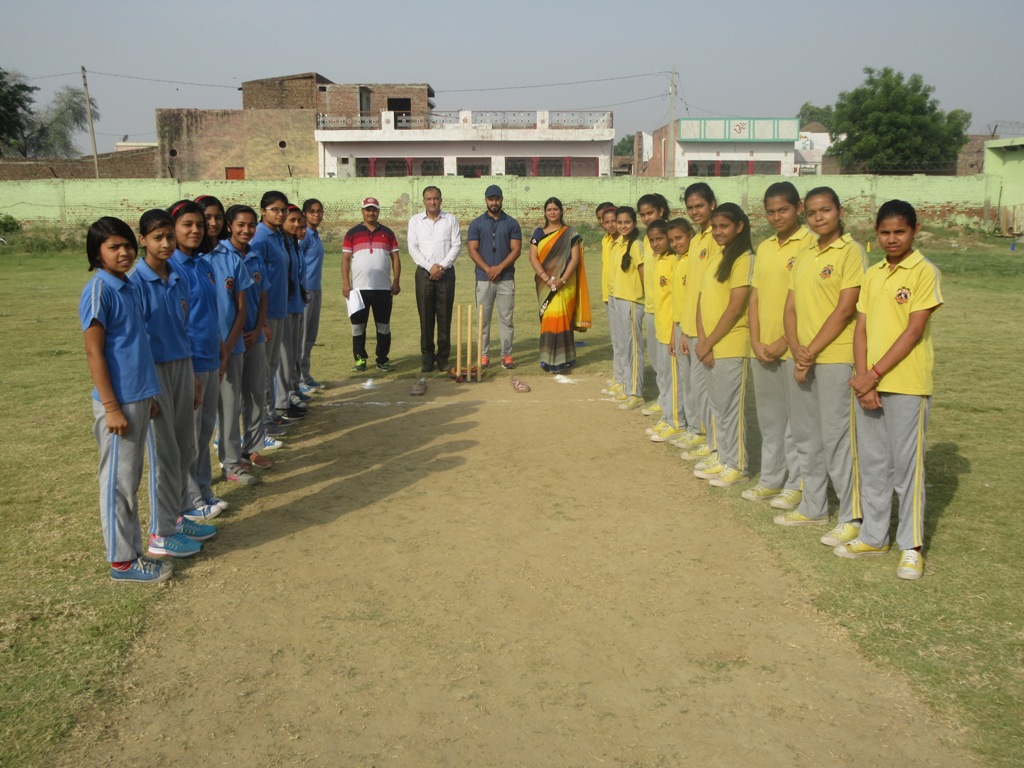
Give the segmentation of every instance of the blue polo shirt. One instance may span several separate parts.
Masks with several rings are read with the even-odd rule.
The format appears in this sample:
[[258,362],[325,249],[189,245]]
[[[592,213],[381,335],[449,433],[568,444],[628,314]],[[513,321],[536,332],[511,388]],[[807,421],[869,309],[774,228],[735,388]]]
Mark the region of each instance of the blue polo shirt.
[[179,250],[175,250],[171,262],[186,279],[188,283],[188,297],[189,315],[187,325],[192,348],[193,369],[196,374],[220,369],[220,337],[218,326],[215,279],[209,263],[199,256],[191,257],[186,256]]
[[[218,323],[221,341],[226,341],[237,316],[236,294],[245,292],[251,282],[249,274],[243,265],[242,257],[229,240],[222,240],[212,252],[203,256],[213,270],[216,288]],[[239,355],[245,352],[244,341],[240,333],[230,355]]]
[[[522,241],[521,227],[517,221],[502,211],[496,220],[489,213],[485,213],[473,220],[468,227],[467,242],[477,241],[480,255],[488,266],[498,266],[510,253],[512,240]],[[514,280],[515,268],[512,264],[503,270],[499,277],[500,280]],[[477,281],[487,281],[487,274],[480,268],[476,266],[475,271]]]
[[285,244],[288,255],[288,281],[287,310],[289,314],[298,314],[304,312],[305,304],[302,298],[301,287],[303,286],[304,270],[303,260],[299,247],[299,243],[291,236],[285,235]]
[[139,260],[128,276],[129,281],[140,288],[143,299],[143,311],[153,356],[156,363],[166,363],[191,357],[191,344],[188,334],[188,282],[175,268],[172,262],[168,261],[168,278],[166,282],[143,260]]
[[307,228],[306,237],[299,243],[305,269],[304,287],[309,291],[322,291],[322,273],[325,251],[319,233],[311,228]]
[[272,319],[282,319],[288,315],[288,271],[289,257],[285,248],[283,232],[273,230],[261,222],[257,226],[255,234],[249,246],[260,254],[265,266],[265,277],[264,284],[268,294],[268,309],[267,318]]
[[[137,285],[101,270],[85,286],[81,296],[79,310],[82,332],[86,331],[95,319],[105,331],[104,354],[115,396],[120,404],[137,402],[159,394],[160,390],[144,317],[142,292]],[[94,400],[101,400],[98,391],[94,388],[92,394]]]
[[[243,330],[247,332],[255,329],[262,297],[266,292],[266,287],[264,283],[266,269],[262,258],[257,252],[250,248],[245,256],[243,264],[250,277],[250,284],[246,291],[246,318]],[[261,332],[255,343],[261,343],[265,341],[265,335]]]

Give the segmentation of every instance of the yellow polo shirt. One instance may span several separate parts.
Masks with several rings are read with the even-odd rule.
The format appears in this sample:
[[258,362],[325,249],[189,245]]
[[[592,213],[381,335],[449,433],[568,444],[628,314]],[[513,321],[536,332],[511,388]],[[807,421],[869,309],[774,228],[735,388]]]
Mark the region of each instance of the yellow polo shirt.
[[[916,249],[891,271],[885,258],[868,269],[856,310],[865,316],[867,343],[867,365],[875,365],[907,327],[911,313],[924,310],[935,310],[943,304],[940,285],[941,272]],[[932,394],[934,357],[930,323],[928,323],[921,339],[904,359],[884,375],[877,387],[879,392],[927,396]]]
[[640,303],[644,303],[644,287],[640,275],[639,266],[643,263],[642,246],[640,239],[635,240],[630,250],[631,260],[629,267],[625,273],[621,268],[621,260],[625,252],[627,240],[621,236],[615,241],[612,251],[613,279],[611,290],[611,295],[619,299]]
[[[811,342],[831,313],[836,309],[841,290],[861,287],[866,269],[866,255],[859,243],[846,233],[820,252],[815,238],[810,238],[807,247],[798,255],[791,273],[790,289],[794,292],[799,344],[805,346]],[[852,363],[854,323],[852,319],[834,341],[816,356],[817,363]]]
[[[776,234],[759,245],[754,263],[752,287],[758,290],[758,318],[760,329],[760,342],[767,344],[773,343],[784,335],[784,309],[790,285],[790,275],[798,254],[814,239],[806,226],[802,226],[781,245]],[[787,348],[781,359],[788,359],[791,355]]]
[[[651,272],[652,277],[651,281],[652,287],[649,295],[654,308],[655,335],[658,342],[664,344],[669,344],[671,340],[673,317],[673,292],[672,277],[678,258],[670,252],[659,256],[654,256]],[[645,283],[647,271],[645,266]]]
[[697,311],[697,301],[709,261],[716,253],[720,256],[721,250],[711,235],[711,228],[710,223],[705,229],[694,235],[689,245],[687,262],[686,283],[690,288],[684,296],[684,310],[683,319],[680,324],[682,330],[687,336],[697,337],[696,319]]
[[685,313],[685,299],[687,283],[687,274],[688,254],[679,255],[673,267],[672,280],[672,302],[673,322],[677,324],[681,324]]
[[643,240],[644,283],[645,297],[645,312],[654,314],[656,311],[654,275],[657,257],[653,252],[648,236],[645,234]]
[[602,301],[606,303],[608,300],[614,276],[612,270],[614,265],[612,264],[611,251],[616,238],[606,232],[601,241],[602,264],[601,281]]
[[[719,282],[716,276],[717,269],[723,258],[723,251],[718,247],[714,254],[708,261],[701,285],[700,298],[702,324],[706,334],[710,334],[725,312],[733,289],[750,286],[753,262],[749,251],[740,256],[733,264],[729,277],[725,282]],[[747,313],[744,311],[728,333],[712,348],[715,358],[749,357],[751,353]]]

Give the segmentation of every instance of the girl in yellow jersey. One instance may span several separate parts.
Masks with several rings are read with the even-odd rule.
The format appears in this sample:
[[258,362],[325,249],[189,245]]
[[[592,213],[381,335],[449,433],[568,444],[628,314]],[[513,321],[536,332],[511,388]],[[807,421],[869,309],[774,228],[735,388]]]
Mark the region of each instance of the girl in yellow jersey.
[[756,487],[743,491],[742,498],[752,501],[770,500],[774,508],[786,510],[796,509],[802,497],[799,461],[789,422],[788,380],[793,377],[784,364],[790,355],[784,329],[784,311],[792,270],[797,254],[809,245],[812,235],[799,219],[803,206],[797,189],[790,181],[773,183],[763,195],[766,217],[776,234],[760,244],[756,253],[748,315],[753,355],[752,369],[758,422],[762,438],[760,479]]
[[698,428],[690,427],[696,421],[690,399],[690,390],[686,382],[689,380],[691,357],[682,351],[686,343],[680,327],[684,312],[684,303],[687,290],[686,279],[687,253],[694,233],[692,225],[686,219],[678,218],[668,222],[667,230],[670,246],[676,258],[670,279],[672,322],[669,350],[671,361],[672,410],[662,417],[672,430],[683,430],[673,433],[667,440],[673,446],[686,448],[704,441]]
[[896,542],[902,553],[896,575],[909,581],[922,577],[924,569],[923,548],[925,487],[925,433],[933,383],[934,356],[929,323],[930,316],[942,305],[939,270],[914,249],[914,239],[920,228],[914,208],[908,202],[893,200],[881,205],[876,218],[876,234],[887,257],[869,269],[858,304],[854,342],[855,374],[849,383],[860,403],[856,406],[858,455],[861,460],[861,495],[865,520],[856,539],[833,549],[836,555],[850,558],[883,553],[888,550],[892,496],[895,490],[900,505]]
[[698,299],[696,358],[705,366],[708,378],[708,388],[717,445],[717,457],[697,464],[693,475],[708,480],[716,487],[729,487],[745,480],[747,464],[745,441],[744,404],[750,353],[747,308],[753,266],[749,219],[737,204],[726,203],[717,207],[711,219],[713,237],[719,248],[707,266]]
[[[648,331],[654,336],[655,348],[649,351],[654,362],[659,385],[659,401],[663,400],[662,416],[654,426],[649,428],[647,432],[653,442],[665,442],[672,437],[682,433],[683,425],[678,424],[674,393],[674,360],[669,351],[672,336],[673,316],[672,299],[673,293],[672,276],[678,258],[671,249],[666,221],[660,219],[648,222],[647,235],[653,256],[650,265],[649,289],[645,289],[645,296],[649,297],[653,307],[652,317],[654,321]],[[649,269],[645,267],[645,278]]]
[[640,197],[637,203],[637,214],[644,227],[648,229],[643,241],[644,267],[644,314],[647,357],[655,371],[658,393],[656,401],[642,408],[641,413],[646,416],[656,416],[660,418],[672,408],[669,401],[671,376],[670,369],[671,363],[667,345],[659,343],[655,326],[655,293],[656,295],[655,274],[657,257],[653,250],[650,240],[649,225],[656,220],[666,221],[671,217],[668,201],[663,195],[656,193],[648,193]]
[[693,420],[688,426],[695,434],[685,437],[681,458],[688,461],[707,461],[715,450],[715,435],[707,386],[707,369],[695,357],[694,350],[697,340],[697,302],[703,280],[709,261],[718,255],[719,247],[712,237],[710,220],[717,204],[714,193],[708,183],[698,182],[688,186],[684,193],[684,202],[696,232],[690,243],[685,274],[687,287],[680,324],[679,353],[690,356],[689,379],[683,383],[693,405],[688,415],[692,414]]
[[[611,305],[609,301],[615,266],[612,262],[612,256],[611,252],[618,235],[616,220],[616,214],[617,206],[611,202],[602,202],[597,206],[596,213],[599,226],[605,231],[601,241],[602,262],[601,283],[602,300],[605,306],[609,332],[613,324],[611,313]],[[621,385],[617,384],[614,374],[606,381],[606,387],[601,390],[603,394],[615,396],[621,393]]]
[[617,209],[616,218],[619,235],[612,251],[612,262],[617,265],[609,301],[613,324],[610,330],[613,350],[613,365],[617,382],[621,385],[623,391],[615,396],[621,410],[630,410],[641,406],[643,402],[644,367],[642,341],[642,332],[644,297],[643,278],[643,254],[636,223],[636,212],[632,207],[624,206]]
[[829,514],[827,488],[830,479],[839,500],[838,524],[819,540],[831,548],[857,538],[861,518],[855,446],[852,442],[853,396],[847,383],[853,371],[853,320],[866,266],[866,256],[861,246],[843,231],[842,210],[837,194],[828,186],[810,190],[803,201],[807,223],[818,239],[799,254],[793,268],[784,319],[786,335],[792,355],[793,383],[790,390],[790,423],[797,446],[804,489],[800,506],[773,519],[779,525],[827,524]]

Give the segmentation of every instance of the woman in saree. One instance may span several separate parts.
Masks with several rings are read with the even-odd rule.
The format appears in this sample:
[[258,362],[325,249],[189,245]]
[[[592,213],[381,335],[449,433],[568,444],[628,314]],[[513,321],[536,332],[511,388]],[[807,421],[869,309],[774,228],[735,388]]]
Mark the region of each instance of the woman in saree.
[[574,331],[585,331],[591,324],[589,297],[584,266],[582,237],[571,227],[565,226],[563,205],[557,198],[551,197],[544,204],[545,225],[535,230],[531,239],[529,255],[534,271],[540,311],[540,367],[547,372],[556,373],[570,369],[576,362]]

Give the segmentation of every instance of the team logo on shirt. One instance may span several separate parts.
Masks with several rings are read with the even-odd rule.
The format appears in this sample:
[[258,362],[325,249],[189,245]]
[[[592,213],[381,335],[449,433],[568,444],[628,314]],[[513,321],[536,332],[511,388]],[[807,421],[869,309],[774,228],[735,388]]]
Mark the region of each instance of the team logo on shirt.
[[796,257],[792,255],[787,261],[786,266],[787,271],[791,271],[795,263]]
[[707,248],[702,248],[698,255],[699,259],[703,260],[707,258],[707,252],[708,254]]
[[207,272],[208,278],[212,285],[215,285],[215,278],[213,273],[211,272]]
[[902,287],[896,290],[895,298],[898,305],[904,305],[910,300],[911,292],[909,288],[905,287]]
[[832,276],[834,269],[833,265],[828,265],[823,268],[820,274],[820,278],[824,280],[828,279]]
[[262,277],[261,272],[257,271],[252,274],[252,278],[255,283],[260,284],[262,281]]
[[234,278],[229,276],[224,280],[225,289],[229,292],[233,292],[234,288]]

